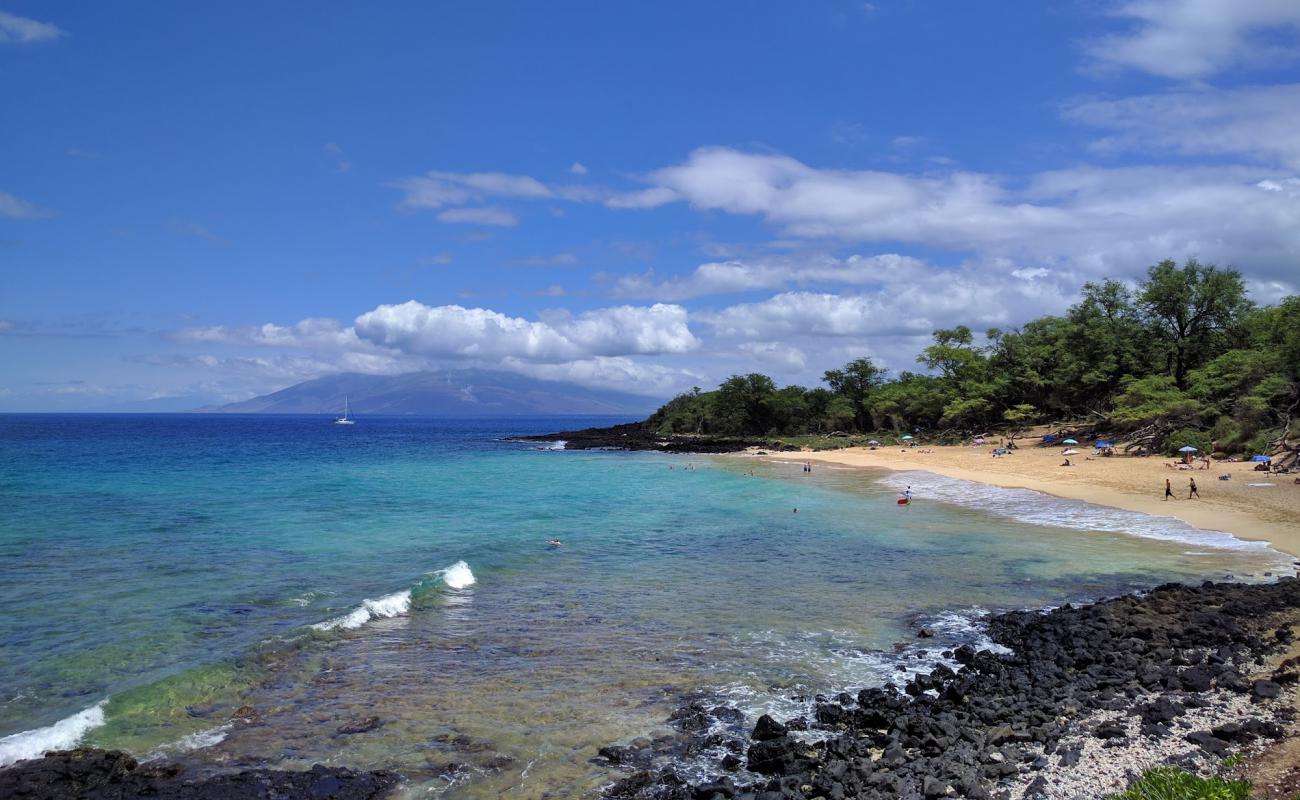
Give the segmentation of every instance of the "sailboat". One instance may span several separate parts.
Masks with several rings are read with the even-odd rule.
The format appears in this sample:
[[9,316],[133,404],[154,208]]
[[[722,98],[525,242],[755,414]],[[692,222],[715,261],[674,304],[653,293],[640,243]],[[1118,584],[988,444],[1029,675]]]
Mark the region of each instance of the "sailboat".
[[345,395],[345,406],[343,416],[334,420],[334,424],[339,425],[353,425],[354,421],[349,418],[349,408],[347,395]]

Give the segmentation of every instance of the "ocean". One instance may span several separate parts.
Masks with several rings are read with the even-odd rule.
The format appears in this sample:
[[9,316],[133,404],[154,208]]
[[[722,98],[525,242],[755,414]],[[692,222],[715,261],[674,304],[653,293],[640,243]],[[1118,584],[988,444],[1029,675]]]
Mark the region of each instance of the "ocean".
[[[797,460],[564,450],[560,444],[512,443],[505,437],[626,421],[598,418],[474,420],[374,417],[343,427],[316,416],[141,415],[0,415],[0,765],[79,743],[210,767],[342,765],[401,771],[410,797],[591,796],[621,775],[592,760],[600,746],[669,734],[667,716],[690,698],[734,706],[746,715],[729,733],[745,730],[760,713],[799,714],[815,694],[876,685],[931,665],[959,642],[983,644],[980,618],[999,609],[1044,607],[1133,591],[1168,582],[1291,574],[1290,559],[1263,545],[1191,528],[1181,522],[927,475],[801,466]],[[681,755],[679,769],[699,775],[712,761]],[[909,507],[894,502],[908,484],[917,498]]]

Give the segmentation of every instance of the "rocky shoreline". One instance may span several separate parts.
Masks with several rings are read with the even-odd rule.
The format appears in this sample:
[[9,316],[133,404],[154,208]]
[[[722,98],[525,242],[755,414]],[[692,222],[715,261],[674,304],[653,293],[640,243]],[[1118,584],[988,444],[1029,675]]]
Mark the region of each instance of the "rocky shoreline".
[[712,454],[742,451],[750,447],[770,447],[774,449],[781,449],[764,438],[679,435],[662,435],[649,429],[641,421],[602,428],[591,428],[547,434],[510,437],[507,441],[530,442],[549,442],[564,441],[566,449],[580,450],[601,449],[682,453],[707,453]]
[[[882,687],[807,699],[808,714],[779,721],[765,715],[750,729],[741,711],[709,697],[691,697],[667,720],[677,733],[602,748],[595,762],[626,774],[603,792],[609,800],[835,800],[843,798],[922,800],[947,797],[1064,800],[1095,799],[1123,788],[1146,768],[1167,762],[1210,773],[1230,754],[1253,751],[1295,734],[1295,691],[1300,682],[1300,646],[1291,627],[1300,623],[1300,579],[1286,578],[1267,584],[1164,585],[1149,592],[1052,610],[1010,612],[986,618],[989,647],[950,646],[921,629],[916,644],[900,648],[897,680]],[[304,772],[264,769],[214,774],[173,764],[140,764],[123,753],[87,749],[53,753],[0,770],[0,797],[110,799],[140,797],[233,800],[237,798],[327,798],[369,800],[391,796],[403,779],[395,773],[320,766]],[[1284,767],[1288,781],[1300,781],[1300,768]]]
[[402,779],[395,772],[369,771],[317,765],[306,771],[259,769],[199,776],[175,764],[141,764],[125,753],[94,748],[47,753],[43,758],[18,763],[0,772],[0,797],[48,800],[131,800],[142,797],[183,800],[250,800],[254,798],[311,798],[315,800],[377,800],[388,796]]
[[904,682],[818,699],[810,715],[782,722],[762,716],[745,741],[726,735],[736,727],[736,710],[699,701],[683,707],[670,720],[686,740],[669,746],[678,754],[721,753],[708,780],[690,780],[677,764],[656,759],[656,742],[603,749],[600,758],[614,765],[644,766],[606,789],[609,800],[760,800],[865,798],[916,800],[945,797],[1080,800],[1121,790],[1148,767],[1171,762],[1202,773],[1217,768],[1225,756],[1289,735],[1296,714],[1290,698],[1299,679],[1292,622],[1300,611],[1300,581],[1289,578],[1270,584],[1165,585],[1144,594],[1040,612],[1012,612],[989,618],[990,640],[1011,649],[1001,654],[964,645],[944,654],[950,661]]

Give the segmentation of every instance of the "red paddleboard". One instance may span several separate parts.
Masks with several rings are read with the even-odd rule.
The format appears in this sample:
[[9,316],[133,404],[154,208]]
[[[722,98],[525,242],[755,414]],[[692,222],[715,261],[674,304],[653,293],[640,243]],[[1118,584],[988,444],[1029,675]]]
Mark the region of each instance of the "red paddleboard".
[[907,498],[900,498],[896,501],[898,505],[909,505],[911,501]]

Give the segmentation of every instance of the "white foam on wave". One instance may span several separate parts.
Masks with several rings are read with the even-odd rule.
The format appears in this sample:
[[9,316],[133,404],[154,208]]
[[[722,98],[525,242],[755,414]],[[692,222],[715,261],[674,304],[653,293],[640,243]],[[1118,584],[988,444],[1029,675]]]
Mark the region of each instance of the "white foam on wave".
[[[311,628],[322,631],[357,629],[375,619],[387,619],[406,615],[411,610],[414,594],[412,588],[373,599],[366,599],[356,608],[344,615],[323,622],[312,624]],[[446,587],[456,590],[464,589],[476,583],[476,579],[469,566],[465,561],[461,560],[445,568],[428,574],[440,579]],[[417,584],[417,590],[423,584]]]
[[449,588],[458,590],[466,588],[476,583],[476,579],[469,566],[465,561],[461,560],[444,569],[434,573],[440,576],[444,584]]
[[376,618],[391,618],[406,614],[410,609],[412,594],[409,589],[374,599],[367,599],[357,608],[345,615],[312,625],[314,629],[325,631],[340,629],[355,629]]
[[566,449],[567,444],[567,440],[556,440],[558,441],[551,442],[545,449],[553,451],[561,451]]
[[90,730],[104,725],[105,719],[103,708],[106,701],[101,701],[94,705],[49,726],[16,733],[0,739],[0,768],[19,761],[41,757],[47,751],[74,748]]
[[1265,552],[1271,549],[1269,542],[1241,540],[1223,532],[1198,529],[1175,518],[1129,511],[1056,497],[1028,489],[999,487],[920,471],[888,474],[879,480],[882,485],[898,489],[911,486],[915,500],[933,499],[975,508],[1021,522],[1045,526],[1074,528],[1080,530],[1128,534],[1144,538],[1178,542],[1221,550]]

